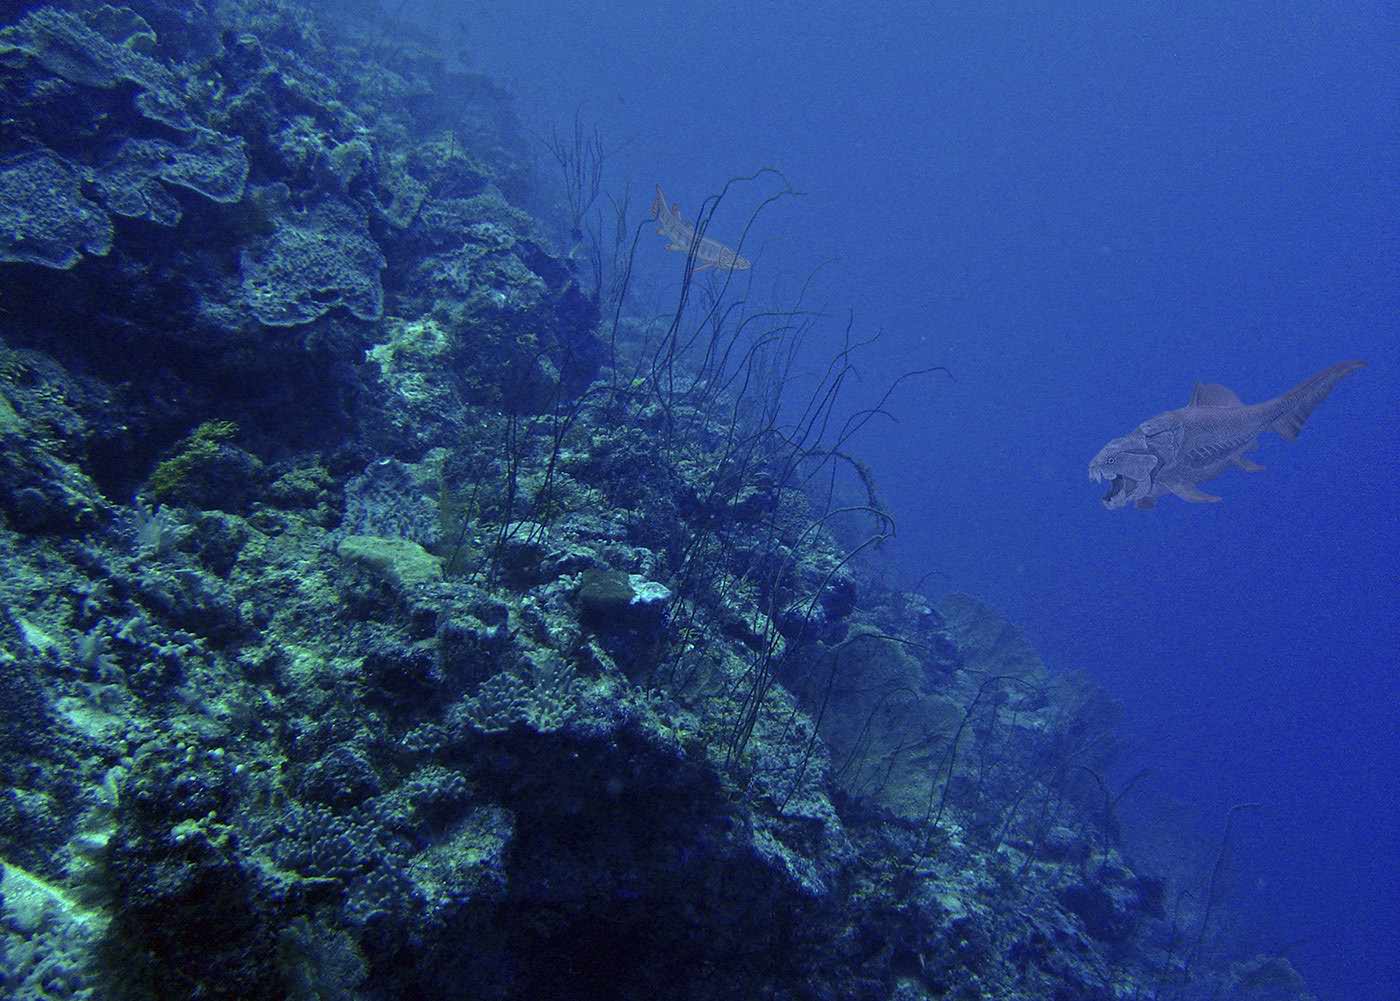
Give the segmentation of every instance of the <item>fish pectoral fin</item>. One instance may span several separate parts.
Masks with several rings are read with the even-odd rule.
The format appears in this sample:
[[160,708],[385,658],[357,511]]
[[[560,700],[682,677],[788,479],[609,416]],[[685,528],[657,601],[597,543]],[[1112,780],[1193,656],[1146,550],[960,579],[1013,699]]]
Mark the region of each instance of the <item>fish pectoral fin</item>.
[[1251,473],[1264,471],[1266,467],[1251,460],[1241,455],[1233,456],[1232,462],[1243,470]]
[[1222,501],[1221,497],[1204,493],[1191,484],[1187,483],[1172,483],[1168,482],[1163,484],[1174,494],[1183,500],[1195,503],[1212,503]]

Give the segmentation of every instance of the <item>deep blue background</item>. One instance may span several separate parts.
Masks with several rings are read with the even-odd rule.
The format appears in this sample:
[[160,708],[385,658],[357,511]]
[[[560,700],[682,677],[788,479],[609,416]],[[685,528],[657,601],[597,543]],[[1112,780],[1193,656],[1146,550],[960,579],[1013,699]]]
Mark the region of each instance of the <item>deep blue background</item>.
[[[558,0],[468,7],[415,0],[414,9],[468,48],[478,68],[510,82],[536,129],[568,123],[576,104],[615,146],[609,177],[645,201],[658,180],[688,212],[732,175],[776,165],[806,196],[777,206],[756,229],[759,285],[792,290],[822,261],[817,299],[834,309],[855,308],[859,331],[885,331],[865,387],[920,364],[948,364],[958,383],[928,381],[895,403],[901,424],[876,426],[861,444],[900,523],[892,574],[906,583],[935,568],[939,587],[979,593],[1022,625],[1054,668],[1086,668],[1124,701],[1140,759],[1155,766],[1147,796],[1190,803],[1202,835],[1214,838],[1230,803],[1260,801],[1264,809],[1239,818],[1233,903],[1246,908],[1261,943],[1283,945],[1326,1001],[1400,997],[1400,709],[1397,472],[1400,468],[1400,282],[1400,19],[1390,3],[1236,5],[856,3],[575,3]],[[1153,511],[1104,512],[1085,466],[1100,445],[1155,413],[1185,404],[1195,380],[1224,382],[1253,403],[1334,362],[1358,356],[1371,366],[1340,384],[1293,446],[1269,435],[1256,458],[1270,468],[1254,477],[1232,472],[1208,487],[1226,502],[1198,507],[1167,498]],[[676,281],[681,262],[646,234],[643,287]],[[711,231],[722,239],[749,207],[738,194]]]

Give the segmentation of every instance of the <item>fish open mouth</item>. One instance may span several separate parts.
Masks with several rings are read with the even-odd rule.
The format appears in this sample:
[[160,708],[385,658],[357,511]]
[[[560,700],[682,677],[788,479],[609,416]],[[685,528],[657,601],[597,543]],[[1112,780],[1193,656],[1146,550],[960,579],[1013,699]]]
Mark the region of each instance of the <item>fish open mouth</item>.
[[1102,503],[1106,506],[1111,507],[1126,495],[1131,494],[1136,485],[1136,481],[1122,475],[1115,475],[1111,480],[1108,490],[1102,499]]

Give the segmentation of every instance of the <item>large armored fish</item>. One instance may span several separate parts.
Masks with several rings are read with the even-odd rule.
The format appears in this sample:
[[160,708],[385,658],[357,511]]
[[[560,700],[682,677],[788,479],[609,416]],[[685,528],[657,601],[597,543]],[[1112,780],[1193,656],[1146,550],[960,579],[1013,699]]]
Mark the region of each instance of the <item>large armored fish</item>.
[[1187,407],[1158,415],[1139,425],[1136,430],[1107,444],[1089,464],[1089,479],[1111,484],[1102,502],[1107,509],[1118,509],[1134,502],[1138,508],[1152,507],[1157,497],[1169,493],[1191,502],[1217,502],[1222,498],[1199,491],[1197,484],[1215,477],[1232,465],[1253,473],[1264,469],[1244,456],[1257,447],[1259,434],[1272,429],[1289,442],[1297,437],[1309,415],[1343,377],[1366,364],[1360,361],[1343,361],[1317,373],[1280,396],[1258,404],[1244,405],[1235,393],[1219,384],[1197,384]]

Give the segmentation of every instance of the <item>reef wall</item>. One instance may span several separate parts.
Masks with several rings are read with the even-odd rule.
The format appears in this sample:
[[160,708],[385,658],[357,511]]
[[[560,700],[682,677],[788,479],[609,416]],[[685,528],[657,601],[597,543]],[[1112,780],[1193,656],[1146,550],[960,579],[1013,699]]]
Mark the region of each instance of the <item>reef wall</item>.
[[[386,23],[269,0],[19,4],[0,34],[0,731],[3,989],[17,998],[1186,998],[1252,974],[1210,968],[1192,936],[1200,909],[1167,907],[1163,882],[1129,862],[1102,777],[1114,750],[1112,706],[1088,682],[1049,675],[1014,629],[970,597],[941,602],[887,588],[834,524],[813,472],[846,457],[809,422],[806,434],[780,433],[758,362],[673,361],[688,313],[654,324],[600,299],[524,206],[545,202],[507,92]],[[860,513],[885,531],[874,496]]]

